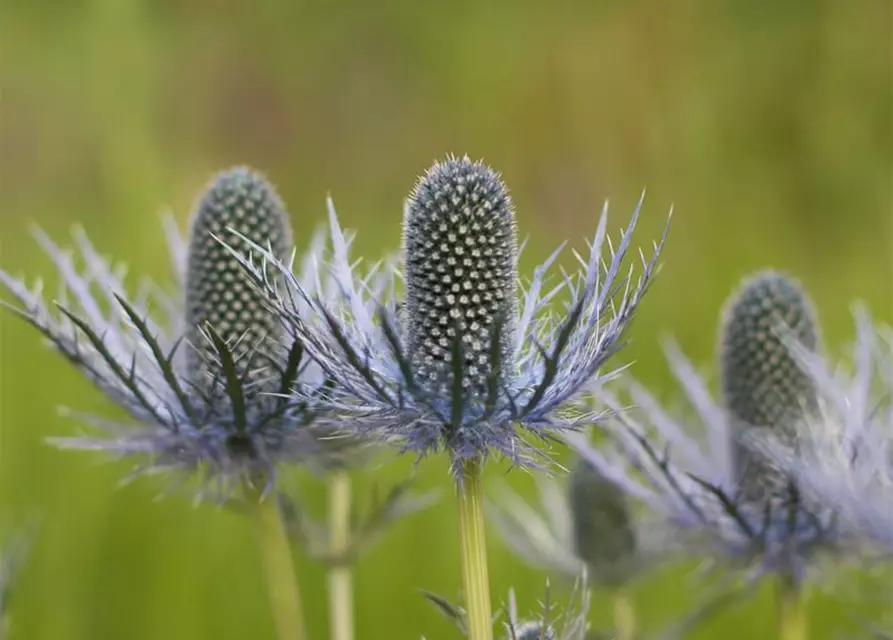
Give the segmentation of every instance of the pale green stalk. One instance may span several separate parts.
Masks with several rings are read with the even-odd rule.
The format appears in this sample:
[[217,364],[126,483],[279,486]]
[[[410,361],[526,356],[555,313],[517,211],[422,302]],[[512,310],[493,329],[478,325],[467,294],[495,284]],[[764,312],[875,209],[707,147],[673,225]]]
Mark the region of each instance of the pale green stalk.
[[801,590],[794,584],[788,580],[782,580],[779,586],[778,600],[779,604],[779,640],[808,640],[808,629],[805,598]]
[[634,640],[635,636],[635,615],[633,606],[631,600],[623,590],[619,590],[615,593],[613,605],[614,625],[617,636],[617,640]]
[[334,564],[329,568],[327,576],[329,603],[330,634],[331,640],[353,640],[354,634],[352,580],[351,568],[344,557],[350,542],[351,487],[349,474],[343,470],[338,470],[331,473],[328,478],[329,500],[329,523],[330,551]]
[[302,610],[302,602],[296,575],[288,536],[275,495],[262,497],[251,491],[250,500],[251,510],[265,572],[278,640],[305,640],[307,636],[305,623]]
[[464,590],[467,612],[468,640],[493,640],[492,619],[484,526],[483,495],[482,479],[484,463],[480,458],[462,462],[462,477],[459,486],[459,523],[460,545]]

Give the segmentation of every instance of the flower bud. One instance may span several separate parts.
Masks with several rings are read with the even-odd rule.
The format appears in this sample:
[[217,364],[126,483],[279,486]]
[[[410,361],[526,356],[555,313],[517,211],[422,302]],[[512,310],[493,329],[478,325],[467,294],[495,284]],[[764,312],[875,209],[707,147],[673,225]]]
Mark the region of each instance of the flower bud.
[[578,459],[571,472],[569,492],[569,500],[572,516],[574,545],[578,556],[586,563],[591,581],[605,585],[617,586],[628,578],[636,548],[636,538],[628,503],[624,492],[608,480],[593,466],[583,459]]

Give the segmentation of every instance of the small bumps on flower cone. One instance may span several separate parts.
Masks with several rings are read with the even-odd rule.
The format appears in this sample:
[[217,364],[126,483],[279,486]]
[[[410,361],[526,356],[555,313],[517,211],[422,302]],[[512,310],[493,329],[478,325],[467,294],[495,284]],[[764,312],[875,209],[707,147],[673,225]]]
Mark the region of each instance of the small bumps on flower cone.
[[462,350],[462,390],[473,393],[486,389],[489,377],[502,375],[513,351],[517,310],[516,287],[518,254],[514,208],[507,189],[497,173],[481,163],[451,157],[434,165],[418,182],[408,200],[404,215],[403,242],[406,283],[406,293],[403,314],[414,371],[420,384],[439,391],[442,384],[452,385],[453,358],[457,344]]
[[208,324],[230,348],[241,378],[248,383],[264,377],[264,346],[278,343],[283,329],[279,318],[264,305],[263,294],[255,289],[236,258],[219,241],[223,241],[240,254],[250,252],[244,237],[262,247],[271,247],[276,256],[285,257],[291,246],[291,232],[287,213],[273,186],[261,175],[247,167],[237,167],[222,172],[215,177],[198,202],[192,219],[188,250],[186,301],[187,338],[194,350],[193,359],[194,375],[200,389],[221,376],[212,364],[218,360],[214,348],[205,333]]
[[629,578],[635,558],[636,548],[635,530],[627,499],[623,491],[604,477],[596,468],[583,459],[577,459],[571,472],[569,486],[569,502],[572,514],[573,540],[577,555],[587,564],[588,576],[592,583],[610,587],[618,587]]
[[741,442],[744,431],[749,428],[768,428],[784,442],[795,446],[796,432],[803,417],[816,405],[816,392],[810,376],[802,370],[791,347],[792,340],[811,352],[818,348],[819,332],[813,305],[796,281],[772,271],[763,271],[747,279],[727,303],[723,318],[721,341],[721,361],[723,398],[733,426],[733,453],[741,497],[745,500],[762,501],[777,493],[787,485],[786,480],[755,452]]

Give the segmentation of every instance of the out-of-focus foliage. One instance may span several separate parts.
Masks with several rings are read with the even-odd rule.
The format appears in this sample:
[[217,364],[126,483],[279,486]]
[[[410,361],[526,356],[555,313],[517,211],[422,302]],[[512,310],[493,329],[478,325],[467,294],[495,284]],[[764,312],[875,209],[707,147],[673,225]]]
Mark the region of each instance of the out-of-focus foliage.
[[[47,2],[4,0],[0,5],[0,258],[8,269],[47,274],[50,267],[27,235],[33,221],[59,239],[73,223],[82,223],[99,249],[129,261],[133,286],[143,274],[169,282],[159,210],[170,207],[184,226],[196,194],[216,170],[242,162],[267,172],[288,205],[299,249],[325,215],[325,196],[332,193],[343,225],[357,229],[356,252],[375,260],[398,247],[402,204],[418,173],[449,151],[483,158],[502,172],[517,205],[521,235],[532,237],[522,257],[522,272],[543,259],[561,240],[589,235],[603,200],[611,197],[610,233],[626,221],[643,187],[648,189],[638,233],[641,239],[658,237],[671,202],[677,205],[661,274],[639,310],[623,360],[634,359],[638,379],[669,392],[657,338],[670,331],[692,358],[712,368],[720,305],[744,274],[769,265],[797,276],[817,303],[829,349],[840,349],[851,337],[850,304],[859,297],[887,322],[893,309],[893,129],[891,5],[883,0],[763,2],[705,0],[553,3],[493,2],[228,2],[224,0]],[[273,638],[251,527],[237,515],[177,498],[152,501],[163,485],[147,478],[124,488],[116,486],[122,467],[45,446],[45,436],[75,434],[80,426],[56,415],[56,404],[113,414],[114,410],[22,323],[3,313],[0,326],[0,513],[41,512],[44,522],[12,602],[11,640]],[[454,505],[447,500],[402,522],[364,557],[356,575],[359,638],[452,638],[456,632],[419,594],[420,587],[456,599],[460,584]],[[640,587],[635,596],[645,623],[656,626],[697,601],[696,579],[672,574]],[[697,638],[769,638],[775,611],[763,593],[717,617]],[[515,588],[521,605],[533,610],[544,578],[516,560],[491,536],[493,594]],[[813,597],[814,638],[827,638],[851,624],[847,611],[856,583],[845,579],[834,594]],[[321,639],[326,632],[323,569],[299,553],[311,633]],[[411,473],[411,459],[355,473],[358,483],[393,483]],[[422,489],[448,484],[445,460],[430,460],[417,473]],[[312,508],[321,510],[325,493],[313,478],[296,477]],[[596,624],[609,621],[609,604],[594,598],[591,617]],[[864,598],[854,613],[869,616],[887,594]],[[517,490],[532,496],[531,479],[515,473],[508,478]]]

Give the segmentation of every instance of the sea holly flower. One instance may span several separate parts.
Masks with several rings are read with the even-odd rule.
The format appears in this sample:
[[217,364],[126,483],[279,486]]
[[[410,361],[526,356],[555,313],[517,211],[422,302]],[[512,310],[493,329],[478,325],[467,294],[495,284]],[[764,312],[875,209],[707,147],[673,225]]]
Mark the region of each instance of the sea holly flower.
[[836,365],[805,350],[796,351],[802,369],[809,374],[818,393],[818,410],[799,423],[795,447],[769,430],[755,432],[748,444],[794,480],[805,496],[814,502],[832,508],[837,517],[838,526],[856,539],[859,545],[869,556],[893,554],[893,446],[893,333],[889,327],[874,323],[866,311],[860,307],[856,314],[856,336],[852,354],[846,361]]
[[[635,283],[622,269],[641,204],[641,200],[616,250],[606,238],[606,209],[602,215],[587,258],[577,255],[581,268],[574,274],[565,273],[555,286],[547,285],[547,272],[560,253],[555,251],[526,284],[518,280],[518,254],[513,203],[499,175],[481,163],[451,157],[434,165],[417,183],[404,208],[402,275],[406,285],[402,301],[377,298],[354,275],[346,247],[339,244],[337,221],[332,210],[334,254],[329,273],[340,286],[341,298],[334,305],[294,278],[286,262],[255,244],[251,253],[263,253],[263,260],[243,261],[293,334],[335,384],[323,394],[328,413],[348,420],[360,431],[398,445],[421,456],[446,449],[458,476],[463,461],[484,458],[495,451],[519,464],[531,464],[537,451],[521,436],[528,434],[545,439],[552,433],[592,423],[599,416],[575,403],[596,379],[606,380],[615,373],[602,371],[607,360],[619,350],[626,329],[655,272],[663,237]],[[567,299],[560,311],[550,312],[547,306],[564,294]],[[306,322],[305,305],[325,322]],[[601,260],[606,246],[610,249],[607,264]]]
[[[301,343],[289,339],[281,318],[271,310],[233,254],[261,246],[284,261],[291,250],[291,231],[284,205],[268,180],[246,167],[237,167],[217,175],[198,201],[186,241],[170,224],[169,243],[178,290],[168,296],[153,287],[135,296],[127,295],[120,268],[99,255],[81,231],[76,233],[80,263],[40,231],[37,238],[53,260],[64,285],[54,308],[44,300],[40,281],[32,288],[3,271],[0,280],[19,305],[13,308],[114,402],[123,407],[137,424],[132,425],[81,415],[82,419],[105,432],[101,437],[56,438],[53,442],[61,447],[104,451],[123,457],[139,457],[136,474],[162,470],[206,476],[198,497],[211,487],[222,499],[239,498],[232,501],[253,517],[271,590],[274,620],[280,637],[295,640],[305,637],[300,595],[293,573],[289,542],[276,495],[270,497],[281,464],[299,463],[325,470],[342,469],[364,443],[358,437],[345,437],[343,425],[320,422],[315,397],[330,384],[324,372],[309,359]],[[317,236],[300,270],[292,279],[326,300],[332,280],[318,271],[325,258],[325,237]],[[349,478],[334,473],[340,491],[332,537],[341,540],[350,532]],[[343,584],[337,602],[349,605],[349,568],[338,567]],[[339,607],[338,621],[352,621],[348,605]],[[350,241],[339,234],[341,247]],[[224,250],[221,238],[231,243]]]
[[591,637],[588,617],[591,600],[586,584],[585,572],[576,582],[566,605],[562,608],[552,601],[550,583],[546,583],[545,592],[536,615],[525,618],[519,615],[517,601],[513,590],[509,591],[506,619],[503,623],[505,640],[585,640]]
[[[733,571],[729,578],[744,577],[744,584],[752,586],[764,578],[772,578],[779,586],[779,633],[782,638],[804,639],[807,625],[802,593],[806,580],[821,577],[829,559],[859,558],[858,541],[833,505],[812,498],[801,481],[753,443],[767,434],[793,452],[801,450],[804,424],[814,424],[821,398],[816,380],[802,364],[804,359],[819,359],[817,326],[806,296],[793,280],[771,271],[749,277],[731,299],[723,316],[720,362],[723,373],[723,397],[715,401],[703,379],[675,347],[668,347],[670,364],[692,412],[685,417],[665,409],[655,397],[632,381],[626,387],[635,410],[612,416],[607,430],[614,435],[615,447],[597,449],[574,433],[566,439],[607,477],[649,507],[653,530],[662,531],[667,555],[701,558]],[[620,409],[621,401],[606,390],[602,395],[609,408]]]
[[[40,332],[109,398],[128,412],[137,424],[127,424],[84,415],[76,416],[103,432],[99,437],[56,438],[52,441],[61,447],[103,451],[117,456],[139,458],[136,473],[166,470],[204,474],[225,497],[240,479],[261,474],[271,483],[280,462],[333,463],[347,441],[331,431],[314,425],[315,409],[309,401],[293,402],[288,395],[295,387],[305,390],[307,399],[326,384],[322,372],[310,361],[300,344],[286,340],[285,326],[265,306],[236,261],[214,238],[228,237],[237,251],[248,249],[241,238],[250,238],[284,259],[292,244],[289,222],[282,203],[272,186],[256,173],[242,166],[217,175],[197,204],[188,240],[183,238],[170,220],[166,228],[176,286],[172,294],[150,285],[130,295],[123,279],[123,267],[100,255],[80,228],[75,231],[77,258],[38,229],[35,236],[62,278],[61,291],[53,303],[46,302],[40,280],[33,287],[1,270],[0,281],[19,304],[11,308]],[[318,268],[324,258],[325,237],[317,234],[299,272],[291,277],[323,297]]]
[[[330,272],[341,288],[342,300],[330,305],[290,277],[290,268],[272,252],[249,242],[253,252],[263,252],[263,261],[241,258],[258,287],[267,293],[271,307],[288,323],[295,338],[335,384],[322,395],[327,415],[346,422],[373,439],[391,442],[420,456],[446,449],[459,487],[459,529],[471,640],[488,640],[493,637],[484,538],[482,477],[484,461],[495,451],[518,464],[533,464],[532,457],[540,451],[522,437],[526,433],[545,440],[550,434],[593,422],[596,416],[576,404],[592,380],[611,375],[601,371],[608,358],[618,350],[623,333],[652,277],[663,240],[648,263],[642,256],[644,272],[635,285],[620,272],[639,208],[606,266],[600,258],[607,231],[604,211],[587,260],[580,258],[582,270],[547,289],[544,275],[557,253],[538,269],[518,303],[518,250],[514,205],[499,175],[481,163],[451,157],[432,166],[416,185],[405,204],[403,226],[403,263],[404,295],[398,311],[396,300],[379,300],[351,275],[352,265],[345,246],[338,239],[336,216],[332,210],[334,257]],[[569,299],[559,320],[553,321],[545,306],[564,289]],[[307,323],[297,309],[304,303],[324,322]]]
[[[863,339],[854,377],[842,376],[818,349],[818,327],[806,296],[793,280],[772,271],[751,276],[731,299],[723,318],[721,361],[724,377],[722,402],[713,399],[703,379],[673,345],[668,348],[671,366],[694,413],[682,418],[661,406],[654,396],[632,382],[627,389],[638,410],[616,416],[609,428],[618,448],[598,450],[571,434],[574,446],[602,472],[650,507],[654,528],[664,529],[667,552],[683,552],[735,570],[728,578],[744,577],[744,584],[753,587],[763,578],[772,578],[778,584],[779,637],[793,640],[807,637],[803,591],[806,585],[826,575],[831,561],[865,561],[867,521],[819,489],[834,461],[854,463],[852,443],[829,434],[842,432],[827,415],[834,415],[848,426],[849,435],[871,433],[870,406],[871,341]],[[826,456],[826,472],[814,473],[817,450]],[[602,395],[610,406],[616,406],[617,398],[607,392]]]
[[[797,481],[772,461],[771,457],[749,446],[746,457],[740,454],[756,434],[770,432],[788,446],[799,446],[797,434],[817,405],[816,386],[797,364],[801,352],[817,358],[814,319],[803,311],[810,307],[796,283],[782,275],[769,272],[750,277],[730,300],[724,318],[720,360],[724,373],[724,399],[715,401],[702,377],[674,345],[666,347],[670,365],[690,409],[685,415],[667,410],[648,390],[628,379],[625,390],[635,409],[623,412],[620,397],[605,389],[601,395],[608,406],[617,410],[606,429],[613,435],[614,446],[597,448],[575,433],[566,439],[603,474],[649,508],[652,529],[663,533],[655,538],[669,554],[682,552],[742,571],[747,584],[769,575],[779,578],[786,594],[797,593],[800,584],[826,556],[852,553],[854,540],[842,527],[833,509],[809,499]],[[802,626],[802,611],[789,617]]]
[[771,271],[757,273],[746,281],[725,309],[720,349],[723,397],[731,424],[732,440],[732,463],[735,468],[736,482],[742,501],[762,502],[774,493],[785,492],[788,479],[746,445],[747,434],[755,428],[768,429],[792,446],[796,445],[796,426],[808,414],[815,412],[816,393],[812,379],[802,368],[792,351],[792,344],[812,353],[818,349],[819,331],[814,306],[795,281]]
[[[590,623],[590,612],[592,608],[592,594],[585,568],[574,580],[563,604],[555,597],[554,590],[548,579],[536,606],[524,613],[520,610],[514,591],[510,588],[507,600],[496,614],[503,634],[496,636],[501,640],[680,640],[691,637],[693,632],[717,613],[739,598],[739,592],[727,589],[713,594],[709,599],[671,624],[654,631],[634,630],[614,630],[595,628]],[[462,636],[468,637],[467,613],[464,608],[434,593],[423,591],[422,595],[456,626]]]

